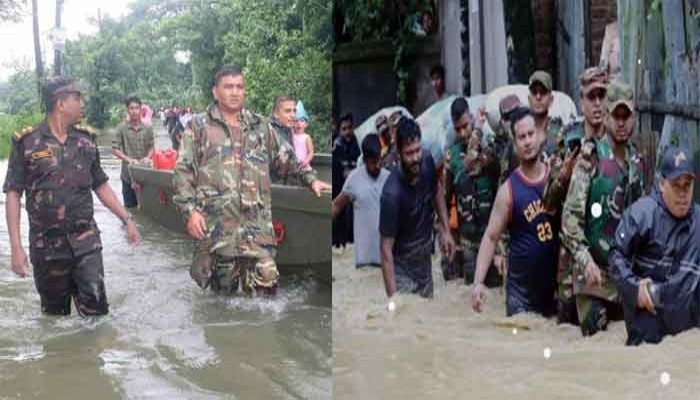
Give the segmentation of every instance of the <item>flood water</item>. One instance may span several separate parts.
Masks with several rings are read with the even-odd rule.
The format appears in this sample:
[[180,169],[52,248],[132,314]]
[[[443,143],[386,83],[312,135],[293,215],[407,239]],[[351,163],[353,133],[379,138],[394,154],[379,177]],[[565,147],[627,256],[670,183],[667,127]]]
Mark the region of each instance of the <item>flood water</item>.
[[435,299],[428,300],[411,295],[400,296],[394,313],[389,313],[380,269],[355,270],[351,246],[343,250],[333,249],[333,391],[335,399],[654,399],[700,399],[700,360],[697,349],[700,344],[700,331],[694,330],[666,339],[659,345],[646,345],[634,348],[624,346],[626,335],[623,321],[612,323],[607,332],[583,339],[578,328],[571,325],[557,325],[555,321],[528,314],[505,319],[504,295],[500,289],[491,289],[483,314],[471,311],[469,287],[455,281],[444,282],[436,257],[433,264]]
[[[74,313],[67,318],[41,315],[39,299],[32,278],[17,278],[9,267],[10,252],[3,205],[0,221],[0,399],[30,398],[67,399],[329,399],[332,391],[331,287],[302,275],[281,277],[281,291],[275,299],[254,299],[242,297],[219,297],[209,292],[203,293],[189,277],[189,264],[193,244],[187,237],[164,230],[136,210],[133,214],[144,241],[137,247],[129,247],[120,221],[95,199],[95,217],[102,234],[105,275],[110,314],[98,319],[82,319]],[[116,193],[121,199],[120,165],[109,153],[109,147],[101,147],[104,168]],[[23,245],[28,253],[28,224],[24,208],[22,214]],[[167,147],[168,141],[160,131],[156,148]],[[0,175],[4,181],[7,162],[1,161]]]

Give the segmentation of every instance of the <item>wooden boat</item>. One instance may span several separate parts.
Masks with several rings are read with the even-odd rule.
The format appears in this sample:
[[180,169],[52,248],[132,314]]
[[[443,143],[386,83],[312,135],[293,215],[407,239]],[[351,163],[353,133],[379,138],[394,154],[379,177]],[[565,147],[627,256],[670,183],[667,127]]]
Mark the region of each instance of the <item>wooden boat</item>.
[[[330,194],[325,194],[318,198],[308,188],[297,186],[272,184],[272,215],[277,227],[278,243],[276,260],[281,273],[309,270],[321,280],[331,282],[331,231]],[[179,213],[173,203],[172,170],[155,170],[149,167],[140,165],[129,165],[130,171],[133,180],[141,186],[138,196],[141,211],[159,224],[172,231],[186,234],[185,226]],[[323,154],[316,156],[312,165],[316,170],[320,179],[329,182],[331,174],[331,156]]]

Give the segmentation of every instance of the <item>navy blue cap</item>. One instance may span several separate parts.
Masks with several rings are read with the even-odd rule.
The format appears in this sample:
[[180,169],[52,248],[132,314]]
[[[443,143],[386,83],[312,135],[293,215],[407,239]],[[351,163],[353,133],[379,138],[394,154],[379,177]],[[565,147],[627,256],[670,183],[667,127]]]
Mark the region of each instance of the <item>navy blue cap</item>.
[[674,179],[682,175],[689,175],[694,176],[694,169],[692,161],[692,154],[687,149],[680,147],[672,147],[667,149],[664,155],[661,166],[661,175],[667,179]]

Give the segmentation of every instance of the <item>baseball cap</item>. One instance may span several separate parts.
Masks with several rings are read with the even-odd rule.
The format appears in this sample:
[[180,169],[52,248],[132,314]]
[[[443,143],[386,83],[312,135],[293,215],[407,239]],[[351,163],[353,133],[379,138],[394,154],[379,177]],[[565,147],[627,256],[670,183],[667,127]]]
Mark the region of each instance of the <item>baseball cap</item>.
[[682,147],[672,147],[667,149],[664,155],[661,166],[661,175],[667,179],[674,179],[682,175],[690,175],[694,177],[694,167],[692,161],[692,154],[686,149]]
[[608,107],[610,112],[611,112],[621,105],[625,106],[632,112],[634,111],[633,100],[633,92],[631,87],[625,83],[621,82],[614,82],[609,84],[607,89]]
[[522,105],[517,95],[515,94],[511,94],[502,98],[499,103],[499,109],[502,119],[509,119],[509,114],[514,110]]
[[551,91],[553,86],[552,81],[551,75],[545,71],[541,70],[537,70],[530,76],[528,85],[531,89],[534,83],[538,82],[544,86],[548,91]]
[[582,91],[582,94],[585,95],[595,89],[600,88],[607,91],[608,80],[608,76],[606,71],[599,67],[592,67],[587,69],[581,74],[579,78]]

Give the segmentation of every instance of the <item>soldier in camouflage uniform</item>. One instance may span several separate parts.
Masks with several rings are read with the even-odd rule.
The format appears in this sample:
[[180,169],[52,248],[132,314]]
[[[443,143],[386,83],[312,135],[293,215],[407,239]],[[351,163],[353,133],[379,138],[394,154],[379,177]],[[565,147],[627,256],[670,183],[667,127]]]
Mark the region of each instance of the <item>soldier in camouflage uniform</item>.
[[226,66],[216,74],[213,92],[216,102],[210,106],[205,114],[193,117],[192,130],[186,131],[173,178],[175,193],[173,200],[185,219],[188,233],[198,241],[190,273],[199,286],[205,289],[210,285],[216,292],[231,293],[238,291],[239,282],[245,292],[251,294],[255,291],[271,295],[276,292],[278,273],[274,258],[276,245],[271,214],[271,192],[270,171],[274,170],[282,177],[292,174],[300,175],[303,181],[317,195],[330,186],[316,179],[314,170],[298,162],[290,145],[272,128],[267,120],[244,107],[245,86],[243,75],[239,67]]
[[11,248],[11,268],[19,276],[26,277],[28,264],[20,237],[20,199],[24,192],[29,223],[30,260],[33,266],[35,283],[40,296],[42,312],[54,315],[69,315],[71,311],[71,296],[75,302],[76,309],[81,316],[108,314],[102,261],[100,233],[93,216],[94,212],[92,190],[105,206],[123,221],[126,226],[129,244],[137,244],[140,239],[138,231],[128,212],[122,206],[107,181],[108,177],[101,167],[94,129],[76,124],[81,120],[83,105],[81,84],[70,78],[61,76],[50,79],[42,85],[42,100],[47,111],[47,119],[38,125],[15,133],[12,138],[12,148],[3,190],[6,194],[6,211]]
[[[465,98],[459,97],[451,104],[451,115],[456,135],[456,142],[446,151],[443,176],[446,195],[446,204],[451,204],[453,197],[456,199],[458,228],[454,234],[459,247],[452,264],[443,256],[443,274],[447,281],[463,271],[466,285],[473,283],[479,245],[487,225],[497,188],[499,169],[499,161],[492,152],[482,151],[482,138],[481,127],[486,117],[482,109],[477,121],[472,127],[472,118]],[[489,287],[500,286],[500,278],[496,268],[490,268],[485,283]]]
[[[606,94],[608,79],[606,72],[598,67],[592,67],[584,71],[580,76],[581,94],[580,104],[584,116],[583,121],[577,120],[564,127],[558,138],[555,152],[549,159],[550,173],[543,197],[543,203],[548,212],[560,218],[564,202],[566,198],[574,162],[579,153],[581,146],[581,140],[593,138],[602,139],[605,135],[605,121],[607,113],[607,101]],[[558,286],[557,294],[558,322],[578,323],[573,292],[572,267],[569,254],[562,245],[559,255],[559,263],[557,276]]]
[[549,117],[549,109],[553,100],[552,87],[552,78],[546,71],[538,70],[533,73],[529,79],[529,94],[528,98],[529,106],[535,119],[536,129],[542,135],[543,154],[545,161],[553,154],[556,147],[557,138],[562,128],[563,123],[560,117]]
[[608,274],[608,253],[623,211],[642,196],[642,187],[640,159],[629,140],[633,133],[635,121],[632,89],[624,83],[613,83],[608,86],[607,95],[609,108],[608,125],[608,136],[601,138],[586,138],[576,162],[563,211],[561,236],[563,244],[572,255],[573,273],[573,290],[582,333],[587,336],[606,329],[609,319],[622,319],[622,311],[617,290]]
[[269,119],[271,127],[277,132],[277,134],[286,139],[291,145],[293,142],[293,136],[292,128],[295,121],[296,109],[296,101],[288,96],[284,95],[280,95],[275,100],[273,114]]

